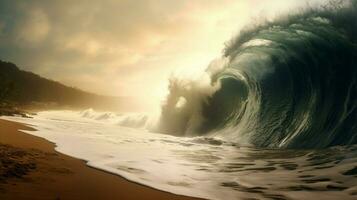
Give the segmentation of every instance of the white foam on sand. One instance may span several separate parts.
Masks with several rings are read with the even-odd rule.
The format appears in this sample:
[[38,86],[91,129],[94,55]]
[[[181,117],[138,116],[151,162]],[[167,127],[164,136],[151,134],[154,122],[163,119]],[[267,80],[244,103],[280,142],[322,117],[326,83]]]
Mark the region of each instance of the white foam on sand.
[[[201,137],[191,138],[175,137],[167,135],[151,133],[143,129],[122,127],[118,125],[126,116],[121,114],[107,113],[97,113],[91,109],[83,112],[63,111],[55,111],[41,112],[32,119],[16,117],[1,117],[4,119],[29,124],[38,131],[22,131],[30,134],[44,138],[56,144],[56,151],[81,159],[86,160],[88,165],[103,170],[119,175],[129,180],[161,190],[168,191],[173,193],[211,199],[221,199],[260,198],[278,197],[296,199],[312,199],[316,198],[325,199],[353,199],[352,193],[357,191],[356,177],[341,174],[354,167],[357,162],[356,150],[342,149],[336,149],[332,156],[328,155],[324,159],[330,159],[331,162],[314,163],[322,160],[317,156],[315,161],[314,157],[319,152],[293,151],[281,151],[261,150],[238,147],[223,141]],[[341,164],[332,164],[339,158]],[[304,190],[307,186],[316,190]],[[344,158],[333,157],[339,155]],[[321,169],[316,169],[317,165]]]

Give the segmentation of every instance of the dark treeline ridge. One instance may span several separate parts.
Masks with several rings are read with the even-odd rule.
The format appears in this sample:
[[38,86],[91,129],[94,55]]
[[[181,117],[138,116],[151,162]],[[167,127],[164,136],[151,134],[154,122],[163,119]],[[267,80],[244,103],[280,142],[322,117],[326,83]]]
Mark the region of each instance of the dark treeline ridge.
[[2,106],[9,105],[22,108],[41,109],[79,109],[92,108],[100,110],[112,110],[116,111],[124,109],[123,102],[127,98],[121,97],[102,96],[87,92],[71,87],[66,86],[58,82],[47,79],[33,73],[21,70],[14,64],[0,60],[0,102]]

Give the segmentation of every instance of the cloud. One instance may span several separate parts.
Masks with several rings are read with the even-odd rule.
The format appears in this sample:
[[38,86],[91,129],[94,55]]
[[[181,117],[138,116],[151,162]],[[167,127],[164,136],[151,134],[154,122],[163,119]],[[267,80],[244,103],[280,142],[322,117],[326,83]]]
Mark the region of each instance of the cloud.
[[26,45],[33,46],[31,45],[36,45],[46,39],[47,36],[50,30],[50,25],[46,14],[43,10],[39,9],[35,9],[28,11],[24,14],[26,14],[23,18],[16,26],[15,35],[16,33],[16,42],[17,42],[19,46]]
[[[123,95],[156,95],[165,85],[163,83],[175,68],[186,68],[205,67],[211,60],[220,55],[225,42],[235,35],[242,26],[248,22],[252,15],[257,15],[262,9],[274,10],[273,6],[281,8],[287,5],[286,1],[279,0],[274,2],[261,0],[248,1],[224,0],[219,1],[213,0],[136,0],[107,0],[103,1],[79,0],[75,1],[67,0],[46,1],[42,0],[20,1],[0,0],[0,58],[16,63],[25,69],[62,82],[74,86],[102,94]],[[302,1],[292,1],[291,6]]]

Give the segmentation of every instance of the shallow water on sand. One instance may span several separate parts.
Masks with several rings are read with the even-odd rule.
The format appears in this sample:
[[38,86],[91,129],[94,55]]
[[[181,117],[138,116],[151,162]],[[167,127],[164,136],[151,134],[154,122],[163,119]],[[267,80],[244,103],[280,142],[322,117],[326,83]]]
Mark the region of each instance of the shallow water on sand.
[[87,161],[90,166],[120,175],[132,181],[162,190],[185,195],[213,199],[357,199],[357,145],[331,148],[322,150],[277,150],[240,147],[232,143],[214,138],[197,137],[193,138],[176,137],[160,134],[154,134],[142,129],[127,128],[117,125],[113,116],[92,118],[78,112],[66,111],[53,111],[49,112],[41,112],[32,119],[16,117],[1,117],[5,119],[29,124],[39,131],[23,131],[30,134],[45,138],[50,141],[56,143],[58,151]]

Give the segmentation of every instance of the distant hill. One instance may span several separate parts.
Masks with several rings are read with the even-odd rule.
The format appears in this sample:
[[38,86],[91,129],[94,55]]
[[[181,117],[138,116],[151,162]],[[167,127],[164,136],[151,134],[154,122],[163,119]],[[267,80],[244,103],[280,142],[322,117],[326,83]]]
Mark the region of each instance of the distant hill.
[[0,102],[2,103],[7,102],[22,107],[30,107],[36,109],[76,109],[89,108],[89,107],[100,110],[106,110],[117,111],[121,110],[126,111],[130,110],[130,106],[124,105],[124,101],[129,102],[127,98],[121,97],[102,96],[87,92],[71,87],[66,86],[58,82],[44,78],[31,72],[20,70],[15,64],[8,62],[0,61]]

